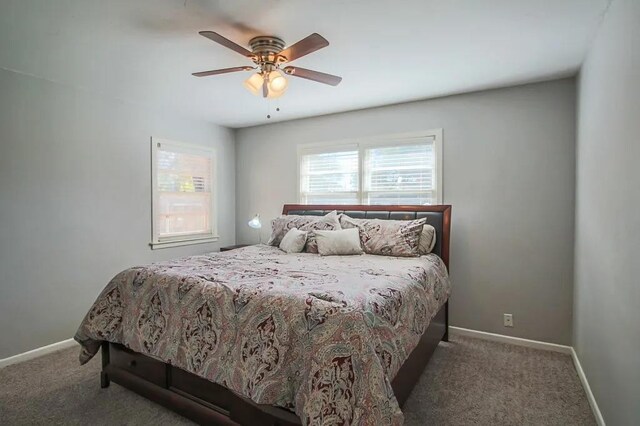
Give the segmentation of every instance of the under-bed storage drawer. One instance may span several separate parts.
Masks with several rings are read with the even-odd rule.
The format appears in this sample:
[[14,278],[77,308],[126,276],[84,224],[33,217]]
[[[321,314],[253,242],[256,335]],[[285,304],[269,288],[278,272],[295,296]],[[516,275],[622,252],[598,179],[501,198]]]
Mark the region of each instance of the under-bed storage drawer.
[[126,371],[142,378],[148,381],[163,387],[167,387],[167,375],[166,373],[167,367],[163,362],[155,360],[149,357],[138,354],[121,345],[111,343],[110,346],[110,351],[109,364],[113,366]]
[[184,394],[188,394],[214,406],[216,410],[223,412],[227,415],[231,408],[234,396],[229,390],[217,384],[200,377],[198,377],[179,368],[172,366],[168,385],[171,390]]

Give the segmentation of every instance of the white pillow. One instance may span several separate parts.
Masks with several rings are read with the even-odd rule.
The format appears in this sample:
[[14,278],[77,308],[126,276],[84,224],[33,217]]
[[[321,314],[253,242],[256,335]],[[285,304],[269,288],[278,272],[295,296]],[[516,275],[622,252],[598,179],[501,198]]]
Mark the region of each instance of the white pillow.
[[288,253],[300,253],[304,249],[307,239],[307,232],[301,231],[294,227],[287,232],[280,243],[279,246],[280,249]]
[[358,255],[364,253],[360,244],[359,228],[350,228],[352,229],[336,230],[316,230],[312,231],[315,235],[318,247],[319,254],[323,256],[336,255]]
[[419,243],[419,253],[422,255],[430,253],[433,249],[435,245],[436,241],[436,231],[434,227],[428,224],[425,224],[421,233]]

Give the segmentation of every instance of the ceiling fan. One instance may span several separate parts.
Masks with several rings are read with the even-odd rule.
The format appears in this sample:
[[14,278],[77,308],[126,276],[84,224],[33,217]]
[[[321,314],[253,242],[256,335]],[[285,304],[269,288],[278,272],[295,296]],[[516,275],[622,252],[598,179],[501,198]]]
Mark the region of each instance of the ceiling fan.
[[277,98],[284,94],[288,83],[282,72],[289,75],[335,86],[341,82],[342,77],[294,66],[286,66],[282,69],[283,65],[327,46],[329,42],[319,34],[315,33],[286,48],[283,40],[274,36],[258,36],[250,40],[250,51],[215,32],[202,30],[199,34],[240,54],[253,61],[256,66],[241,66],[193,73],[194,76],[202,77],[241,71],[247,71],[258,70],[244,82],[244,86],[255,95],[261,95],[265,98]]

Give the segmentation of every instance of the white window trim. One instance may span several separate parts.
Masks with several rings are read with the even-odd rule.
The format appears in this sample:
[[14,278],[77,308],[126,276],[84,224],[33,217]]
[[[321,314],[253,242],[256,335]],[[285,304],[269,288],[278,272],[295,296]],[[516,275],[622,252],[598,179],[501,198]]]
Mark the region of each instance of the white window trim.
[[[167,248],[215,242],[219,240],[217,221],[217,195],[218,181],[216,173],[217,171],[217,157],[215,149],[208,147],[153,137],[151,139],[151,173],[152,199],[151,222],[151,231],[152,239],[149,244],[152,250]],[[181,236],[159,238],[155,224],[155,213],[159,211],[157,203],[159,198],[157,187],[157,160],[158,144],[166,144],[181,147],[185,149],[196,150],[209,153],[212,157],[211,167],[212,185],[212,197],[211,216],[212,232],[208,234]]]
[[364,185],[363,172],[364,151],[369,148],[373,147],[394,146],[405,144],[413,144],[418,139],[433,138],[436,151],[436,162],[435,166],[437,183],[436,188],[437,193],[436,200],[436,204],[443,204],[443,128],[431,130],[387,135],[366,138],[348,139],[339,141],[325,142],[298,145],[297,150],[297,198],[299,203],[303,202],[301,187],[300,172],[300,167],[302,156],[308,154],[358,150],[358,170],[359,178],[358,187],[359,203],[362,204],[364,200]]

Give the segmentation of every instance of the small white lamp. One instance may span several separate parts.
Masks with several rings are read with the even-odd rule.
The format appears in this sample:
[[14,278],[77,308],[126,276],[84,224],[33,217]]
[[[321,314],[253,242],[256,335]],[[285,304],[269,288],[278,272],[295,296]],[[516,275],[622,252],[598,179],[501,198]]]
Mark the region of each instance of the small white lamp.
[[249,227],[257,230],[259,237],[259,241],[261,244],[261,234],[260,230],[262,227],[262,225],[259,214],[256,214],[248,223]]

